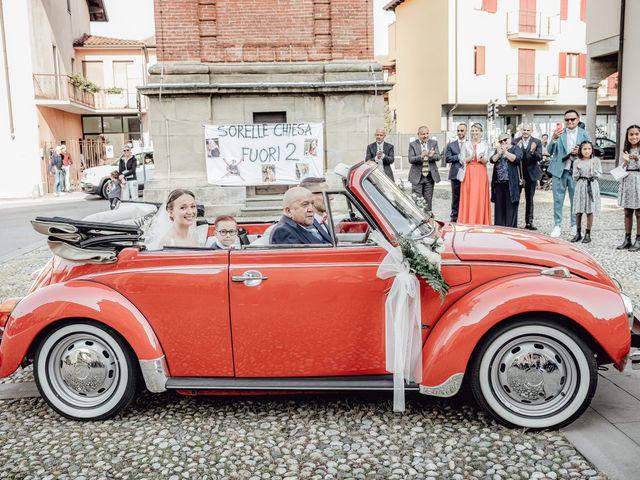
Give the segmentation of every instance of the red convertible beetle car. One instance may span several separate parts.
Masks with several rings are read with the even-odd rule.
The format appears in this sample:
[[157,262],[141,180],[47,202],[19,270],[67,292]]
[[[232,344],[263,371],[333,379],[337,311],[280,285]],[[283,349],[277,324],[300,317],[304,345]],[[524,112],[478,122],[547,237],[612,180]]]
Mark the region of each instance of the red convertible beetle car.
[[[372,231],[379,231],[393,244],[397,235],[420,237],[439,235],[443,236],[442,271],[450,289],[443,301],[421,278],[422,338],[422,380],[419,385],[407,383],[405,388],[440,397],[452,397],[466,384],[481,407],[505,425],[533,428],[556,428],[574,421],[588,406],[596,388],[598,364],[613,363],[619,370],[638,355],[630,348],[634,306],[618,285],[589,255],[569,243],[525,230],[440,223],[426,215],[374,165],[360,163],[347,171],[343,189],[322,193],[328,210],[333,243],[325,245],[268,245],[263,234],[269,223],[243,224],[252,242],[240,249],[177,248],[149,251],[139,242],[137,227],[115,227],[116,237],[99,247],[102,255],[80,262],[54,256],[36,278],[27,296],[0,308],[0,378],[10,375],[21,365],[32,363],[39,392],[52,408],[66,417],[83,420],[110,418],[130,404],[140,383],[152,392],[174,390],[187,395],[271,391],[393,390],[392,376],[385,368],[385,295],[392,281],[378,279],[375,272],[387,252],[369,238]],[[109,226],[55,219],[61,223],[58,246],[91,254]],[[205,227],[205,235],[212,236],[213,225]]]

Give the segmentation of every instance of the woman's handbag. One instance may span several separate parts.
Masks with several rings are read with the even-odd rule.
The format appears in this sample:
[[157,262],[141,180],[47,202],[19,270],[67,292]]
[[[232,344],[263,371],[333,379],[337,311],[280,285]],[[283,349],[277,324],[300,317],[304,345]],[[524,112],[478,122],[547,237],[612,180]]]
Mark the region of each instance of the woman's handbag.
[[609,172],[616,181],[620,181],[625,178],[628,174],[626,170],[623,165],[618,165],[620,166],[616,167]]
[[456,174],[456,178],[459,182],[463,182],[463,181],[465,177],[466,169],[464,165],[461,165]]

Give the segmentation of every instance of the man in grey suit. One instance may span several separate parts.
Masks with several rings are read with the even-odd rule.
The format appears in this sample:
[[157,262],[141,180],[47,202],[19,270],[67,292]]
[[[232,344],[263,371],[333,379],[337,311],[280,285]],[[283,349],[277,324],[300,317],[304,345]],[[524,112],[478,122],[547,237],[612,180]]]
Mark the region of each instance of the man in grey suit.
[[439,172],[437,166],[437,162],[440,156],[437,140],[433,139],[429,139],[429,130],[427,126],[420,126],[417,133],[418,139],[409,144],[408,159],[411,165],[409,173],[408,179],[412,186],[412,193],[424,198],[426,202],[426,210],[430,212],[432,209],[432,203],[434,184],[440,181]]

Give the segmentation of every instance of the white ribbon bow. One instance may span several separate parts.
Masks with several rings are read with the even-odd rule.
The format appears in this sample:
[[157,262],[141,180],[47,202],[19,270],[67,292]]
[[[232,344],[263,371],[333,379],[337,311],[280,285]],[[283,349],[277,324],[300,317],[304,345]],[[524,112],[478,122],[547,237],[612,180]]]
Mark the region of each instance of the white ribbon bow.
[[383,279],[395,277],[385,303],[385,332],[386,354],[386,369],[393,373],[394,389],[394,395],[393,408],[395,412],[403,412],[405,408],[405,380],[420,383],[422,379],[422,352],[420,284],[415,274],[411,273],[408,262],[404,258],[400,247],[393,247],[383,236],[379,231],[373,231],[370,238],[384,248],[388,253],[378,268],[377,277]]

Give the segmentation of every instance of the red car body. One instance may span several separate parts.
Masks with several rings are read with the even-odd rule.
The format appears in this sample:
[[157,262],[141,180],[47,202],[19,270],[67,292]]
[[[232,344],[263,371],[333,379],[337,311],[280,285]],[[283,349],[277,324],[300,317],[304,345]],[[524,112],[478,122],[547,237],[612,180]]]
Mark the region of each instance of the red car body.
[[[154,392],[170,388],[189,394],[237,391],[322,389],[322,381],[343,378],[382,379],[390,375],[385,368],[385,299],[392,280],[379,280],[375,272],[387,252],[378,245],[365,244],[326,248],[265,248],[236,250],[173,249],[153,252],[134,247],[121,250],[114,264],[76,264],[54,257],[38,276],[28,295],[14,307],[6,323],[0,346],[0,378],[10,375],[22,364],[33,359],[44,340],[60,325],[73,325],[80,320],[116,331],[140,364],[145,385]],[[446,243],[442,258],[442,273],[450,288],[444,301],[421,279],[423,342],[421,393],[448,397],[456,393],[487,345],[488,338],[510,325],[558,325],[597,356],[598,363],[612,363],[622,370],[630,351],[630,323],[634,318],[618,286],[589,255],[569,243],[526,231],[489,226],[435,225]],[[362,163],[350,170],[345,186],[350,197],[367,215],[367,221],[393,242],[397,231],[362,185],[375,169]],[[549,422],[521,420],[486,406],[502,423],[533,427],[556,426],[572,420],[588,405],[592,391],[572,414]],[[75,418],[106,418],[120,409],[93,414],[86,405],[70,412],[58,404],[51,405],[62,414]],[[259,271],[266,279],[252,288],[232,278],[250,271]],[[247,224],[249,234],[260,234],[268,224]],[[340,227],[358,231],[357,223]],[[530,383],[535,373],[526,373]]]

